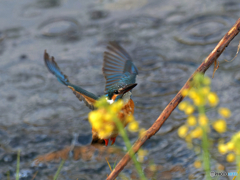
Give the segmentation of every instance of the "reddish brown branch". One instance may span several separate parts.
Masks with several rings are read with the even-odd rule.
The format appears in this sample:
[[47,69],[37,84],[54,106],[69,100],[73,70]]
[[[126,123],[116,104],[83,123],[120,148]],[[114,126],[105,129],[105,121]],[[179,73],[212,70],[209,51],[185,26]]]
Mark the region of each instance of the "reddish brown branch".
[[[182,95],[182,90],[190,88],[189,84],[195,74],[199,72],[201,73],[205,73],[205,72],[221,54],[235,36],[239,33],[240,29],[240,18],[239,18],[232,28],[231,28],[221,40],[215,48],[196,70],[187,81],[180,91],[178,93],[167,106],[163,111],[158,118],[151,127],[147,130],[145,135],[138,139],[132,147],[132,148],[135,154],[139,149],[144,143],[144,142],[156,133],[167,119],[175,108],[181,102],[184,97]],[[107,180],[112,180],[116,178],[126,165],[130,159],[129,153],[126,153],[125,155],[117,165],[115,168],[107,178]]]

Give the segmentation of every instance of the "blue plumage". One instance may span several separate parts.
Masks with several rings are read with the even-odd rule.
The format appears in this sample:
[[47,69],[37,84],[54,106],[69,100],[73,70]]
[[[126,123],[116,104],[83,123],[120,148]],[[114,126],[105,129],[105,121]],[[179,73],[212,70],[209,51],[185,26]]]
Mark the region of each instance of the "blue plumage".
[[44,59],[45,63],[48,68],[50,72],[56,76],[59,82],[69,87],[77,97],[78,99],[82,101],[83,100],[87,106],[91,109],[94,109],[94,103],[98,98],[99,97],[92,93],[87,91],[84,89],[69,82],[68,77],[62,73],[60,69],[54,59],[54,57],[51,57],[51,59],[46,51],[45,51],[44,55]]
[[[118,43],[114,42],[110,42],[107,48],[108,50],[104,55],[103,68],[102,68],[106,81],[105,91],[106,91],[109,103],[113,103],[119,99],[123,100],[125,104],[120,113],[122,119],[120,120],[125,121],[125,117],[130,114],[133,114],[134,110],[134,103],[131,99],[131,91],[137,84],[135,83],[138,72],[137,68],[134,65],[130,56]],[[65,74],[63,74],[52,56],[51,59],[45,50],[44,56],[44,60],[46,65],[50,72],[56,76],[59,82],[65,85],[70,88],[79,100],[84,101],[87,106],[91,109],[95,109],[94,105],[98,97],[94,94],[82,88],[71,83],[70,82]],[[96,130],[92,129],[92,143],[104,141],[106,146],[108,145],[109,137],[112,141],[112,145],[114,143],[118,132],[114,131],[109,136],[105,137],[101,137]],[[123,122],[124,126],[126,126],[128,122]]]
[[[105,52],[104,55],[103,68],[102,68],[104,76],[105,76],[106,82],[105,90],[109,99],[111,99],[114,93],[121,92],[115,100],[122,98],[125,92],[129,91],[136,86],[135,82],[138,71],[134,64],[133,64],[132,60],[130,56],[118,43],[114,42],[110,42],[107,48],[109,51]],[[63,74],[52,56],[51,59],[45,50],[44,57],[45,63],[48,68],[50,72],[56,76],[59,82],[69,87],[78,98],[79,100],[83,100],[90,109],[94,109],[94,102],[99,98],[94,93],[89,92],[82,88],[71,83],[70,82],[65,74]]]
[[45,63],[48,68],[50,72],[56,76],[59,82],[65,85],[68,85],[69,81],[66,75],[63,74],[57,64],[54,59],[54,57],[50,57],[52,58],[50,60],[48,53],[47,55],[46,50],[44,56]]
[[103,68],[102,68],[104,76],[105,76],[106,82],[105,90],[110,100],[113,95],[115,90],[122,88],[129,84],[134,84],[136,81],[136,77],[138,73],[138,71],[135,65],[134,65],[130,56],[118,43],[114,42],[110,42],[108,47],[106,48],[110,51],[104,53],[104,57]]

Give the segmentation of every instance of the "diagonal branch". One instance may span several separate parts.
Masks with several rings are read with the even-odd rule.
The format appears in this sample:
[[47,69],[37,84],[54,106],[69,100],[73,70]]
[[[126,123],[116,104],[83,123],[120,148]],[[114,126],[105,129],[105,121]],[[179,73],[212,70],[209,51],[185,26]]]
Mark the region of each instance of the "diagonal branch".
[[[225,35],[214,49],[209,55],[196,70],[187,81],[182,88],[178,93],[167,106],[163,111],[158,118],[154,123],[146,132],[143,136],[138,139],[132,147],[133,152],[136,153],[139,149],[144,143],[144,142],[152,136],[160,129],[163,124],[168,118],[172,112],[176,107],[182,100],[184,98],[182,95],[182,91],[185,89],[189,89],[190,87],[189,85],[192,80],[194,75],[197,73],[205,73],[205,72],[217,59],[225,49],[231,41],[240,31],[240,17],[233,26]],[[120,173],[130,160],[129,152],[125,154],[125,155],[120,161],[115,168],[108,177],[107,180],[111,180],[115,179],[118,175]]]

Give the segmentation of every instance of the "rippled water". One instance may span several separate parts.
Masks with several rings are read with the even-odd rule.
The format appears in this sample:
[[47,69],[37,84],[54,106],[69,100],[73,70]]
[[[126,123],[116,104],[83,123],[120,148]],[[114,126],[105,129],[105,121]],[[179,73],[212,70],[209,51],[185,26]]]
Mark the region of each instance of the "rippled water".
[[[87,144],[91,130],[87,117],[89,110],[83,103],[78,101],[69,89],[61,85],[48,71],[43,62],[43,53],[45,49],[55,57],[60,67],[73,83],[77,84],[98,95],[103,95],[105,81],[101,71],[103,53],[108,41],[113,40],[120,41],[122,46],[130,53],[139,71],[139,75],[137,79],[138,86],[133,90],[133,97],[136,106],[135,115],[142,127],[149,128],[154,121],[202,61],[212,50],[220,39],[230,28],[240,16],[240,3],[236,0],[222,0],[214,2],[207,0],[202,1],[190,0],[181,1],[167,0],[160,1],[156,0],[98,0],[79,1],[69,0],[14,0],[0,2],[0,99],[0,179],[6,179],[8,171],[11,178],[14,178],[16,163],[16,150],[21,148],[21,179],[31,179],[37,171],[38,173],[35,179],[52,179],[60,162],[44,163],[33,165],[34,159],[39,155],[58,150],[71,145],[74,134],[80,134],[78,138],[80,144]],[[176,130],[184,121],[185,116],[176,109],[172,114],[158,133],[144,144],[144,148],[148,150],[150,154],[146,160],[145,167],[151,160],[159,166],[159,177],[167,179],[187,179],[191,173],[198,179],[203,179],[204,176],[201,171],[193,168],[192,164],[197,157],[176,134]],[[229,131],[224,138],[229,139],[232,133],[239,130],[240,125],[238,117],[239,101],[240,74],[239,56],[231,63],[224,62],[224,58],[230,60],[235,56],[239,39],[238,35],[219,58],[220,67],[216,73],[211,89],[219,95],[221,105],[232,109],[233,116],[228,122]],[[95,154],[92,159],[87,161],[83,159],[76,161],[70,158],[64,165],[60,179],[104,179],[110,172],[105,159],[99,160]],[[132,175],[133,168],[130,164],[123,172],[128,176]],[[122,147],[123,143],[121,137],[117,137],[116,145]],[[133,143],[137,138],[137,134],[129,134]],[[215,161],[224,163],[224,157],[216,157]],[[233,166],[225,162],[227,169],[234,171]],[[211,76],[212,68],[206,73]],[[212,117],[216,116],[212,112]]]

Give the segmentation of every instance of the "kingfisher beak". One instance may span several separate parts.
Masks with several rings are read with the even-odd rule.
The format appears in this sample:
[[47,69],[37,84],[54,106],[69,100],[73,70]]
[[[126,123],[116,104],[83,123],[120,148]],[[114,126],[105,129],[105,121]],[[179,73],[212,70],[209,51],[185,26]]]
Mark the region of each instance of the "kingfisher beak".
[[118,90],[119,95],[120,94],[123,94],[129,91],[134,88],[137,84],[138,83],[133,83],[135,84],[131,84],[127,85],[124,87]]

